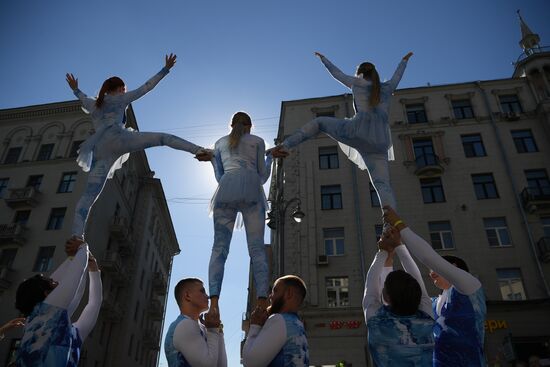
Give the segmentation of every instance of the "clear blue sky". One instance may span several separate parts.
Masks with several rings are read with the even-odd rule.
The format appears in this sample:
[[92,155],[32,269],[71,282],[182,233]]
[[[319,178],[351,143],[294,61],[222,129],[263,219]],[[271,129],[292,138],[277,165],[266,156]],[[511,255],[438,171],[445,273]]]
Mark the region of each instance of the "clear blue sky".
[[[3,0],[0,4],[0,109],[75,99],[64,81],[65,72],[73,72],[79,79],[81,89],[91,95],[96,94],[104,78],[114,75],[122,77],[130,88],[137,87],[162,67],[164,53],[174,52],[179,56],[177,65],[155,90],[133,104],[141,131],[169,131],[202,145],[210,145],[227,132],[229,117],[237,110],[247,110],[256,121],[256,133],[271,144],[275,137],[281,101],[346,93],[346,89],[332,80],[313,54],[314,50],[322,52],[344,71],[351,73],[362,60],[374,61],[383,79],[390,77],[401,56],[411,50],[415,53],[399,87],[409,87],[510,77],[512,65],[521,51],[518,45],[520,33],[515,11],[519,8],[532,30],[540,34],[543,44],[550,45],[550,4],[549,0],[377,1],[332,0],[226,1],[192,0],[154,1],[118,0],[77,1]],[[209,199],[216,186],[211,167],[194,161],[191,156],[165,148],[154,148],[147,153],[152,168],[163,183],[182,252],[175,258],[167,316],[168,324],[179,313],[171,295],[175,281],[190,275],[207,279],[207,268],[213,233],[211,220],[207,215],[207,200],[185,200],[179,204],[175,198]],[[241,316],[245,308],[248,267],[248,258],[243,233],[239,232],[234,236],[221,297],[221,310],[226,332],[226,344],[230,366],[238,366]],[[167,366],[162,355],[161,366]]]

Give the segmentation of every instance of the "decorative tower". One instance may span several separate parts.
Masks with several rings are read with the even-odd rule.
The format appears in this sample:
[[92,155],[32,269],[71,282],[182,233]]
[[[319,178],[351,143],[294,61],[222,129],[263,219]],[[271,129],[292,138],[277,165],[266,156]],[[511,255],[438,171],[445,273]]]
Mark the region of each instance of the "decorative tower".
[[520,11],[518,8],[517,13],[519,18],[521,30],[522,38],[519,43],[523,50],[526,55],[530,55],[536,52],[540,52],[540,45],[539,47],[540,38],[538,34],[533,33],[523,19],[520,13]]

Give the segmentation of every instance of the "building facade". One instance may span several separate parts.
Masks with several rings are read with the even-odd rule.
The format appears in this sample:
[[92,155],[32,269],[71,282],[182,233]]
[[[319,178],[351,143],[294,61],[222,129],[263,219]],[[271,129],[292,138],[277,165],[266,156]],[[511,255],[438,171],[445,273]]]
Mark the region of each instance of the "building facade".
[[[441,255],[456,255],[466,260],[472,272],[483,283],[488,305],[485,350],[488,365],[504,365],[536,355],[550,357],[550,141],[550,51],[538,47],[538,40],[522,21],[522,45],[525,51],[515,64],[512,76],[504,79],[401,89],[395,92],[389,115],[396,160],[390,162],[390,174],[398,205],[398,212],[409,226],[429,242]],[[366,272],[377,250],[377,240],[382,230],[381,210],[367,173],[358,169],[342,152],[335,141],[323,133],[291,150],[289,158],[276,161],[270,191],[273,258],[274,277],[286,274],[297,274],[305,280],[309,292],[301,315],[305,323],[310,349],[310,364],[314,366],[333,366],[342,361],[346,366],[370,366],[362,302]],[[352,117],[354,112],[352,95],[343,95],[282,102],[278,138],[279,142],[316,116]],[[435,296],[438,292],[428,277],[428,270],[420,263],[430,295]],[[299,224],[291,216],[299,209],[306,214]]]
[[[173,256],[180,252],[161,183],[150,169],[145,152],[131,153],[130,158],[106,185],[101,196],[92,209],[86,232],[86,238],[102,272],[103,290],[103,304],[95,327],[84,344],[79,366],[157,366],[168,286]],[[64,244],[70,235],[75,204],[83,193],[88,175],[78,167],[75,160],[79,144],[89,136],[93,128],[90,118],[81,109],[78,100],[27,107],[0,110],[0,210],[0,307],[3,323],[19,315],[14,306],[16,288],[22,280],[39,273],[49,274],[65,259]],[[7,365],[11,362],[22,331],[10,332],[0,346],[0,364]],[[137,124],[133,111],[130,107],[127,112],[128,124],[137,130]],[[86,295],[73,317],[77,318],[87,299]]]

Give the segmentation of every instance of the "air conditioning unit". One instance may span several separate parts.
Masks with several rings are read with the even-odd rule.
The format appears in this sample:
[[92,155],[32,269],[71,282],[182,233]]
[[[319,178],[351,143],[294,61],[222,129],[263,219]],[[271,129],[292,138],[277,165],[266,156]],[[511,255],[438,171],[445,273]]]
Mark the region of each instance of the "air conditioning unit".
[[326,255],[319,255],[317,260],[317,264],[320,265],[328,265],[328,256]]

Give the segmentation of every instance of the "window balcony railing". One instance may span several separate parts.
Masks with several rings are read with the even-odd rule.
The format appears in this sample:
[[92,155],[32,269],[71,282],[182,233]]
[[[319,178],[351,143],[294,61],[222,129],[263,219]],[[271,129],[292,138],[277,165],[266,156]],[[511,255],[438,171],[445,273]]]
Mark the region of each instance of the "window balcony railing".
[[0,266],[0,291],[3,291],[8,289],[11,285],[13,281],[13,270],[5,266]]
[[434,154],[424,154],[419,156],[415,160],[416,168],[415,173],[416,175],[426,177],[430,177],[440,175],[445,171],[442,165],[438,156]]
[[545,187],[527,187],[521,192],[521,196],[524,208],[530,213],[534,214],[537,213],[550,212],[550,186]]
[[26,233],[27,229],[25,225],[17,223],[11,223],[7,224],[0,224],[0,244],[15,244],[22,245],[26,242],[27,238],[26,237]]
[[38,205],[40,200],[41,193],[33,187],[26,187],[22,188],[17,188],[9,189],[7,197],[5,199],[6,204],[11,208],[16,208],[28,206],[34,207]]
[[543,262],[548,263],[550,262],[550,237],[541,237],[537,243],[537,248],[538,246],[540,260]]
[[158,294],[164,294],[166,293],[167,283],[166,279],[162,273],[162,272],[158,271],[154,273],[152,283],[153,290]]
[[149,304],[148,307],[148,312],[152,320],[157,321],[158,321],[162,320],[163,314],[164,312],[162,303],[158,300],[156,299],[152,299]]
[[128,222],[126,218],[121,216],[113,216],[111,220],[111,222],[109,226],[109,230],[112,237],[118,240],[126,240],[128,236]]

